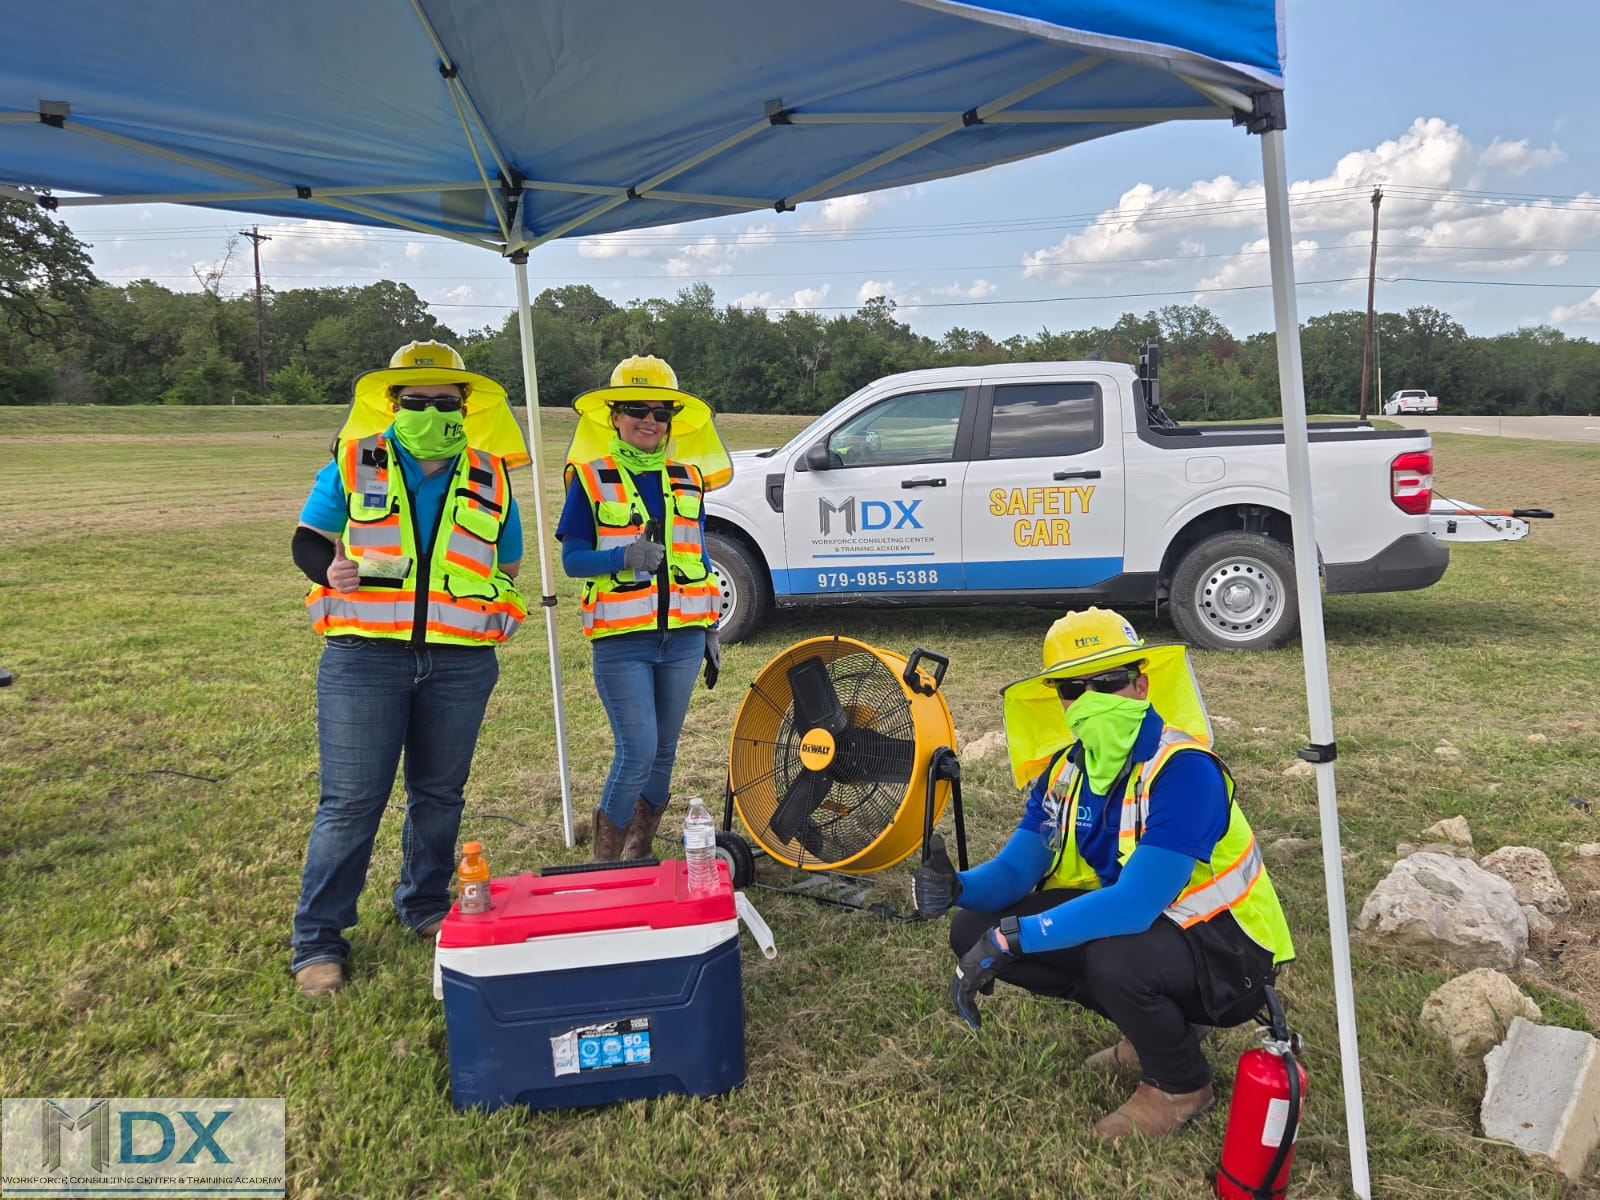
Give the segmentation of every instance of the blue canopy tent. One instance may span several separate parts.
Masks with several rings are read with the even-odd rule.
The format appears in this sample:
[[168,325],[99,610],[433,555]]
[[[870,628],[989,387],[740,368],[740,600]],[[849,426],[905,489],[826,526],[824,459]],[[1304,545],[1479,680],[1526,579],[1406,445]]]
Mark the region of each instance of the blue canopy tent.
[[534,499],[567,844],[573,836],[551,564],[548,559],[526,257],[548,240],[765,210],[956,175],[1168,120],[1231,120],[1261,137],[1307,690],[1320,805],[1354,1192],[1369,1196],[1332,754],[1334,743],[1313,525],[1283,144],[1282,0],[810,0],[802,7],[771,0],[337,0],[143,0],[55,0],[11,12],[0,62],[0,185],[49,207],[166,202],[405,229],[479,245],[509,258],[515,272],[534,475]]

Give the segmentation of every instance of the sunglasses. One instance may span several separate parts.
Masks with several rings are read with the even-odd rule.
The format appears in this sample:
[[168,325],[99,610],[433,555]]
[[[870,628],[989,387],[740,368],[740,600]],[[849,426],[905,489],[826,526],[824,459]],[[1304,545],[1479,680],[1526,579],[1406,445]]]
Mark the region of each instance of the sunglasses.
[[641,402],[625,402],[612,405],[613,410],[626,416],[639,420],[653,417],[659,423],[669,423],[681,410],[681,406],[661,404],[653,405]]
[[1093,676],[1080,678],[1050,679],[1046,681],[1062,700],[1075,701],[1090,689],[1101,692],[1117,692],[1129,686],[1143,673],[1139,665],[1131,665],[1118,668]]
[[462,409],[464,401],[460,396],[429,396],[417,394],[402,394],[397,397],[398,406],[405,411],[418,412],[431,408],[441,412],[456,412]]

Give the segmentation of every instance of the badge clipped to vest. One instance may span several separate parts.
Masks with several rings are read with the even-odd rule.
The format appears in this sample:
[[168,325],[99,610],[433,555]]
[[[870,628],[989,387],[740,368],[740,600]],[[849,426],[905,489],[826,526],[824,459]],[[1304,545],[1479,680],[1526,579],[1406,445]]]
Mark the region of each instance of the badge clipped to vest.
[[375,550],[368,550],[359,558],[359,571],[361,579],[392,580],[403,580],[410,574],[412,559],[408,556],[398,556]]

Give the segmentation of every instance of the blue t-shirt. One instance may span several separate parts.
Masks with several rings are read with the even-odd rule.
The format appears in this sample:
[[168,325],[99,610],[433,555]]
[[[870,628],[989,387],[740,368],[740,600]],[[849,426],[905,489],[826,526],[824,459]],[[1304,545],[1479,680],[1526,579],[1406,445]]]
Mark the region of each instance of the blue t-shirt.
[[[1207,861],[1228,824],[1229,810],[1225,785],[1214,760],[1204,753],[1179,752],[1168,761],[1151,790],[1148,820],[1140,842],[1202,861]],[[1115,882],[1121,869],[1117,859],[1120,810],[1107,814],[1106,798],[1093,792],[1085,775],[1079,791],[1074,835],[1079,853],[1107,887]],[[1048,836],[1055,824],[1055,814],[1045,801],[1048,771],[1034,781],[1018,830]],[[1134,760],[1148,762],[1157,751],[1164,722],[1153,708],[1147,711],[1134,745]]]
[[[426,477],[416,460],[395,441],[392,428],[384,431],[389,449],[400,465],[405,486],[410,496],[423,554],[429,551],[454,472],[446,468]],[[337,534],[343,532],[348,520],[347,496],[336,460],[331,459],[318,473],[298,519],[309,527]],[[512,497],[497,550],[498,561],[502,566],[519,563],[525,551],[517,501]]]

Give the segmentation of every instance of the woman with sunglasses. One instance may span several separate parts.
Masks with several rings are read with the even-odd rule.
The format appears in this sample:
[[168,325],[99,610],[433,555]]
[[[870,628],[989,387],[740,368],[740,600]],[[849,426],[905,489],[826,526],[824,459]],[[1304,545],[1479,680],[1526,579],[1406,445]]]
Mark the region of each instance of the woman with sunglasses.
[[1248,823],[1234,800],[1234,779],[1210,747],[1209,724],[1182,644],[1147,645],[1119,614],[1092,607],[1057,620],[1044,640],[1044,673],[1009,686],[1003,694],[1008,750],[1017,784],[1033,783],[1022,820],[999,856],[967,871],[955,871],[938,838],[912,880],[919,914],[931,917],[957,906],[949,941],[959,961],[950,989],[957,1012],[974,1030],[980,1027],[977,998],[999,980],[1040,994],[1074,1001],[1116,1023],[1124,1037],[1085,1060],[1088,1067],[1141,1074],[1131,1099],[1092,1127],[1101,1139],[1165,1136],[1212,1107],[1215,1098],[1200,1039],[1213,1027],[1243,1023],[1263,1006],[1264,988],[1294,953],[1287,924]]
[[406,802],[399,879],[391,900],[399,922],[425,939],[432,939],[449,909],[463,794],[487,702],[499,676],[495,646],[513,636],[527,609],[513,582],[522,557],[522,530],[507,471],[529,460],[501,385],[468,369],[452,346],[431,342],[413,342],[395,352],[388,368],[364,373],[357,381],[350,413],[306,502],[293,541],[294,560],[313,584],[305,602],[324,645],[316,679],[321,797],[313,822],[293,930],[291,968],[304,994],[326,994],[344,986],[350,945],[341,931],[354,925],[376,835],[403,758]]
[[609,386],[580,395],[574,402],[580,420],[567,456],[567,495],[557,531],[565,574],[586,580],[581,603],[584,631],[592,646],[594,680],[613,732],[614,756],[593,818],[592,859],[598,862],[647,858],[666,807],[679,736],[703,661],[707,688],[714,686],[721,661],[716,625],[721,609],[721,589],[705,551],[703,494],[731,479],[731,465],[705,402],[679,389],[671,367],[655,356],[634,356],[616,366]]

